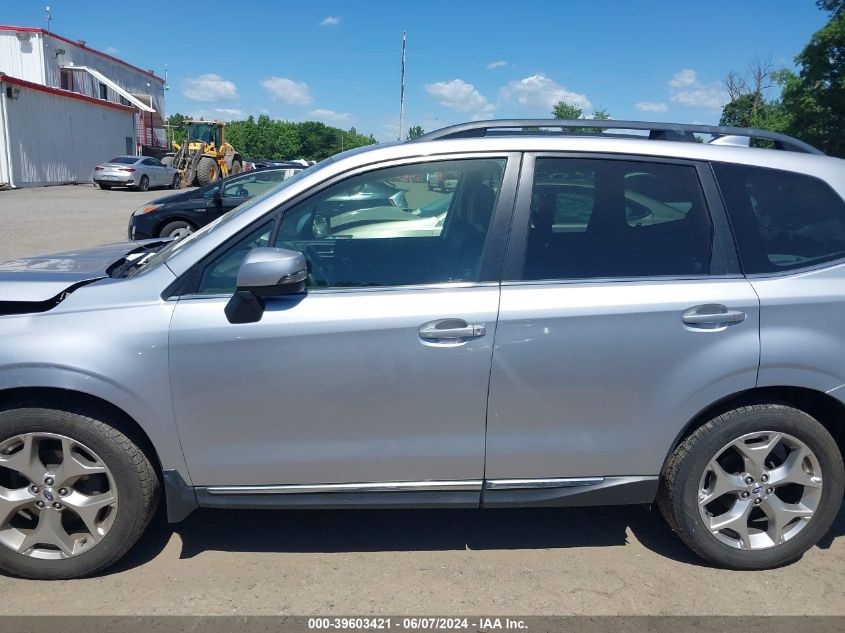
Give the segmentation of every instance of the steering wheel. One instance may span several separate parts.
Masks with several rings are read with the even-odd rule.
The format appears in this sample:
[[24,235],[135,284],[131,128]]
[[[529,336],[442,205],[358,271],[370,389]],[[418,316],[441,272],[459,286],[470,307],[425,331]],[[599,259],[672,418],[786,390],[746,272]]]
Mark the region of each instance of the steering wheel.
[[317,280],[322,280],[325,286],[330,285],[330,278],[327,270],[320,256],[315,249],[313,244],[307,244],[303,250],[308,266],[308,271],[307,282],[310,287],[321,287]]

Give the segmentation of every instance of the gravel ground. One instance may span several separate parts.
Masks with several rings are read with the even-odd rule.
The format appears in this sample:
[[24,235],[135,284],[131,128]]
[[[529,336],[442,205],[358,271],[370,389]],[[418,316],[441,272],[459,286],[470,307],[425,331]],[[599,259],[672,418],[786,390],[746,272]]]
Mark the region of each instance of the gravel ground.
[[[65,582],[40,583],[0,577],[0,614],[239,614],[425,614],[456,615],[533,614],[845,615],[845,510],[841,511],[830,535],[795,565],[766,572],[730,572],[709,567],[690,554],[655,512],[628,507],[583,509],[365,511],[197,511],[184,523],[169,527],[160,516],[133,551],[115,567],[99,577]],[[0,260],[124,239],[130,211],[163,193],[105,192],[86,185],[0,192]]]

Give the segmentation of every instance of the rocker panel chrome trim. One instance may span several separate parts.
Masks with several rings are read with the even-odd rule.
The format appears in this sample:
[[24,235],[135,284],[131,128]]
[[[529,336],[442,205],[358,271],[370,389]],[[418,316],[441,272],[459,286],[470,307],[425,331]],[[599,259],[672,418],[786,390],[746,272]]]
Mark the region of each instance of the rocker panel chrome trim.
[[525,479],[495,479],[485,481],[484,487],[488,490],[540,489],[543,488],[554,488],[584,486],[600,484],[605,481],[605,477],[590,477],[586,478],[557,478],[539,479],[535,478]]
[[209,495],[280,495],[295,494],[367,492],[438,491],[480,491],[482,487],[482,480],[463,480],[459,481],[419,481],[325,484],[256,485],[248,486],[213,486],[205,488]]

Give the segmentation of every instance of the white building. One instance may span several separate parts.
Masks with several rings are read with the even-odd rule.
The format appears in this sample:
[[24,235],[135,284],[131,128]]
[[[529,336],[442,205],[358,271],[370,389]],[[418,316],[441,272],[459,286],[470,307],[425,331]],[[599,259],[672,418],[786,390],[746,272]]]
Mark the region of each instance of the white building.
[[90,182],[94,165],[116,155],[141,153],[141,146],[164,149],[166,145],[164,92],[165,81],[150,71],[143,70],[114,57],[87,47],[84,41],[73,41],[42,29],[0,25],[0,187],[20,187],[67,183]]

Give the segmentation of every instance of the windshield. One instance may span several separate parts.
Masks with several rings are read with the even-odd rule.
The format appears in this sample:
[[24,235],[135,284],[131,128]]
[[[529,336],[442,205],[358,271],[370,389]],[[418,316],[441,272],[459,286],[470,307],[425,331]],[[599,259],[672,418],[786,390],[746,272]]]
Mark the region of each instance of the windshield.
[[189,127],[188,141],[200,141],[206,143],[211,142],[215,134],[216,125],[207,123],[192,123]]
[[[143,270],[147,270],[155,267],[180,251],[189,244],[199,240],[223,226],[237,217],[242,213],[271,196],[295,183],[307,174],[313,173],[313,169],[301,171],[288,179],[282,181],[277,185],[236,207],[197,231],[184,237],[175,239],[167,243],[152,256],[139,262],[137,266],[127,271],[126,276],[132,276]],[[324,166],[330,162],[330,158],[320,163]]]

